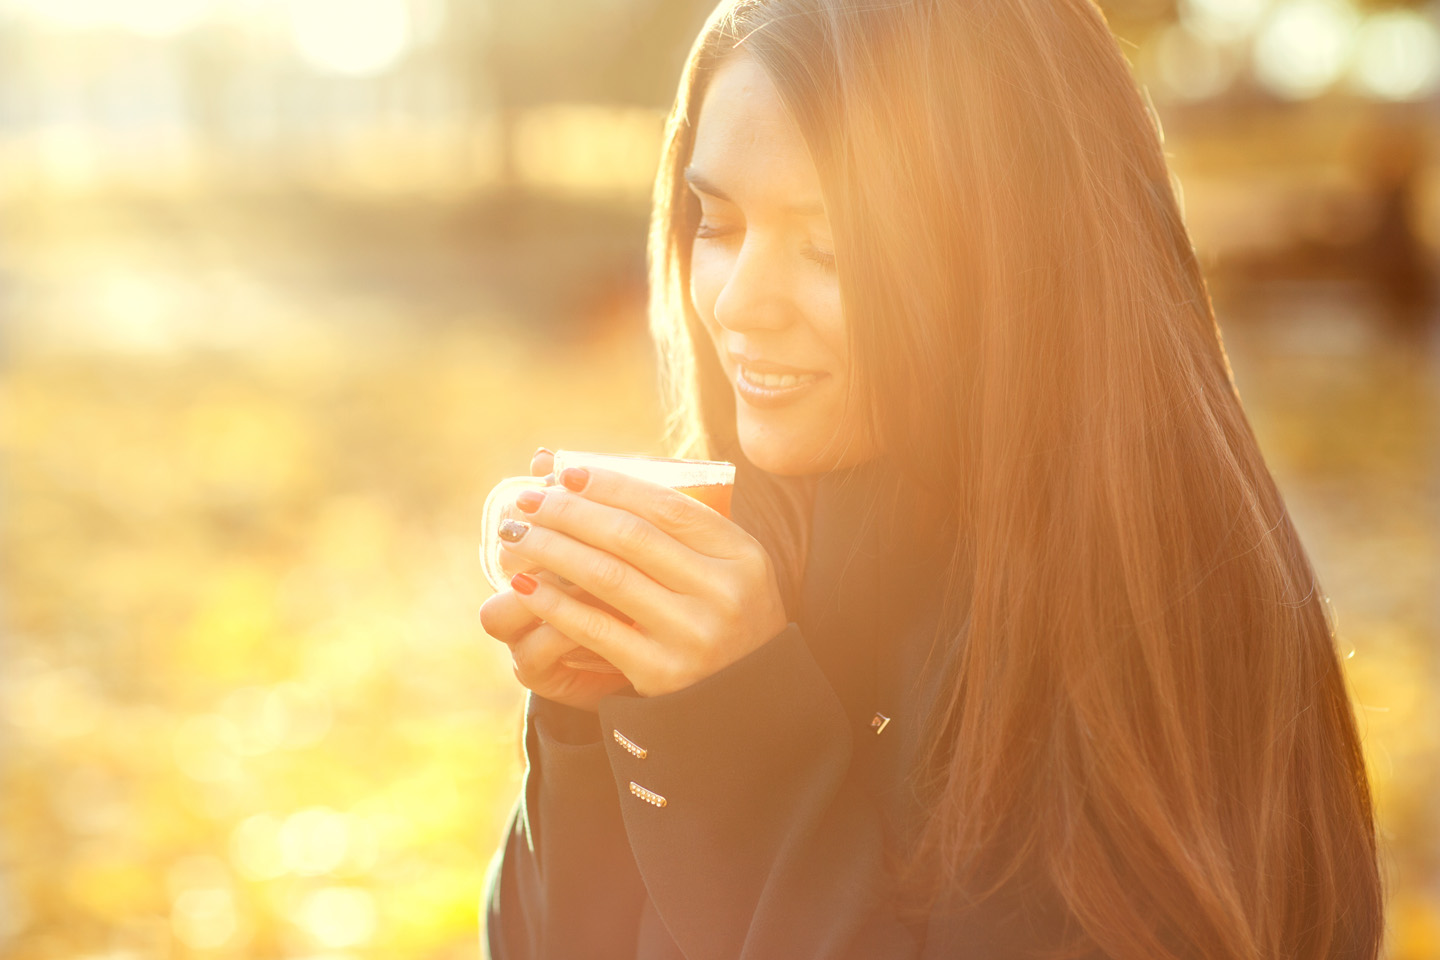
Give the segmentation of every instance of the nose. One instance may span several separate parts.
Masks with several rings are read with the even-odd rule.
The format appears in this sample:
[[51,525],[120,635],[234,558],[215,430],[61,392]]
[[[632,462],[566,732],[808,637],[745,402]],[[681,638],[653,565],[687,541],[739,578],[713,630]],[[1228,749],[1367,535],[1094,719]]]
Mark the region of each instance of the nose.
[[759,235],[752,231],[745,238],[731,265],[730,272],[713,306],[715,320],[720,326],[735,332],[759,329],[774,329],[783,327],[794,319],[795,305],[783,257]]

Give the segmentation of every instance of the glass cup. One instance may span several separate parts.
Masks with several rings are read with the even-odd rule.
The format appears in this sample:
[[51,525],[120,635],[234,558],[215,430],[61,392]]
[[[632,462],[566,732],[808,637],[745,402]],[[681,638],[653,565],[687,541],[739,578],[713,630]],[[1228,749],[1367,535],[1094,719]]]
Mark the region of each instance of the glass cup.
[[[572,467],[595,467],[612,470],[667,486],[694,498],[729,518],[736,465],[728,462],[595,453],[561,450],[555,453],[551,477],[513,477],[500,481],[487,496],[482,513],[481,569],[496,592],[510,587],[509,577],[501,566],[502,542],[498,535],[498,527],[506,519],[527,519],[515,504],[516,495],[523,490],[550,486],[563,470]],[[564,665],[596,672],[619,673],[618,669],[602,657],[580,646],[559,658]],[[562,589],[630,621],[587,592],[572,585],[563,585]]]

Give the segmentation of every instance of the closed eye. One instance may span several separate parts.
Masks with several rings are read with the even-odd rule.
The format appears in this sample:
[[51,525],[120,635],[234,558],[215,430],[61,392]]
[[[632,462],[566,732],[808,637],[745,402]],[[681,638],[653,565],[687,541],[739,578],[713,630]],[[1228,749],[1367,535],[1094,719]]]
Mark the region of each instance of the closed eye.
[[807,246],[803,252],[804,256],[828,270],[835,270],[835,255],[812,246]]
[[[703,220],[696,225],[693,238],[700,240],[720,239],[735,233],[734,229],[709,223]],[[801,250],[801,255],[828,271],[833,271],[835,267],[835,254],[824,251],[812,245],[807,245]]]
[[722,226],[708,223],[702,220],[696,225],[694,236],[698,239],[710,239],[722,237],[727,235],[733,231]]

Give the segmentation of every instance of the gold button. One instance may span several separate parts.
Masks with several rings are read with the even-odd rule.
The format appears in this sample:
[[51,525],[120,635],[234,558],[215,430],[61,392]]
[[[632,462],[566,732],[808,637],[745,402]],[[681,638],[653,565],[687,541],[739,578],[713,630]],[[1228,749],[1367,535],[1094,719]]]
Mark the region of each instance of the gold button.
[[883,731],[890,721],[890,718],[878,712],[877,711],[870,724],[878,736]]
[[629,786],[630,792],[637,797],[657,807],[662,807],[666,806],[667,802],[666,798],[637,784],[636,782],[630,781]]
[[639,746],[619,732],[618,729],[612,729],[613,738],[621,747],[634,756],[639,759],[643,759],[647,757],[648,751],[644,748]]

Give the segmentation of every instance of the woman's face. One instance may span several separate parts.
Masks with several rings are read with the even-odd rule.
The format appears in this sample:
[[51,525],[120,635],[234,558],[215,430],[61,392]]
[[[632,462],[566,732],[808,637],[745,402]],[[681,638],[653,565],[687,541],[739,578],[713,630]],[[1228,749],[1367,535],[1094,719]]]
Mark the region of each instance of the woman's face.
[[747,458],[762,470],[781,475],[813,474],[856,464],[874,455],[862,432],[842,424],[847,383],[847,343],[829,223],[825,212],[819,179],[804,140],[763,69],[744,53],[729,58],[712,77],[702,103],[686,178],[702,209],[691,258],[690,293],[695,310],[707,329],[735,395],[738,439]]

